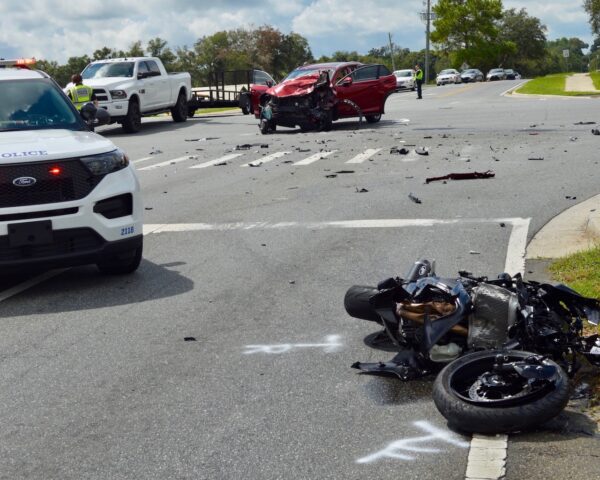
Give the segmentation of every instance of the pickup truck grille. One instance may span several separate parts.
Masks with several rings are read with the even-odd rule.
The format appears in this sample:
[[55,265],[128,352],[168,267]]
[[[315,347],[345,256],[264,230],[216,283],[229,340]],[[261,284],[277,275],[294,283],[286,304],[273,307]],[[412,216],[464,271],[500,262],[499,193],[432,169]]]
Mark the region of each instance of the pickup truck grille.
[[107,90],[94,88],[93,93],[95,94],[96,98],[99,102],[104,101],[108,101],[109,99],[108,92],[106,91]]
[[[34,205],[63,202],[81,199],[88,195],[104,177],[92,175],[82,162],[78,159],[58,160],[60,161],[19,164],[0,165],[0,208]],[[35,179],[35,183],[25,186],[17,186],[12,182],[19,177],[31,177]],[[55,167],[61,170],[59,175],[50,174],[50,169]]]

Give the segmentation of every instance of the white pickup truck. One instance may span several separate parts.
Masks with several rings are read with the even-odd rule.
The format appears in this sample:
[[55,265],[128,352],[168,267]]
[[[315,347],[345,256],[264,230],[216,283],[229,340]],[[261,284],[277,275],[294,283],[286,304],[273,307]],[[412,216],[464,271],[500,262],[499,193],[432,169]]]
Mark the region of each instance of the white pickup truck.
[[155,57],[135,57],[100,60],[95,61],[86,66],[82,73],[83,83],[93,88],[100,107],[106,109],[111,117],[111,123],[119,122],[125,132],[134,133],[141,129],[141,116],[166,112],[170,112],[175,122],[184,122],[187,118],[187,104],[191,97],[191,78],[189,73],[167,73],[160,59]]

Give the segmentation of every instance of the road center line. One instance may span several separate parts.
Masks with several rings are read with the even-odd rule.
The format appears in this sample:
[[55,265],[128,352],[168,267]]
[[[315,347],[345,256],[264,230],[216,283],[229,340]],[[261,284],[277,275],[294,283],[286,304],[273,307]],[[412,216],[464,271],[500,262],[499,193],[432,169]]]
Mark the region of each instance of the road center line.
[[376,148],[378,149],[368,149],[364,152],[357,155],[353,158],[347,161],[346,163],[351,164],[355,164],[362,163],[370,158],[377,153],[383,149],[380,148]]
[[310,156],[304,159],[294,163],[294,165],[301,165],[299,166],[307,165],[311,164],[319,160],[327,157],[336,152],[338,151],[336,150],[331,150],[333,151],[320,152]]
[[195,169],[200,168],[204,168],[228,161],[236,158],[242,155],[244,155],[240,153],[236,154],[232,154],[226,155],[216,159],[189,167]]
[[175,164],[188,160],[192,160],[194,156],[190,155],[187,155],[173,159],[168,160],[152,165],[138,169],[138,171],[142,171],[151,170],[165,166],[173,164]]
[[241,167],[259,166],[266,163],[273,161],[286,155],[292,153],[289,151],[283,151],[279,152],[274,153],[258,159],[252,162],[251,162],[241,165]]

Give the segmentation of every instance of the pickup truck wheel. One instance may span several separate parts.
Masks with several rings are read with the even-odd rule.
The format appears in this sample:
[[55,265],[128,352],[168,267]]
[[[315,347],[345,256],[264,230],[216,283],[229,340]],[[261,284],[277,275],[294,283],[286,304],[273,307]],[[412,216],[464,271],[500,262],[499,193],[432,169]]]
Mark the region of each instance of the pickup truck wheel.
[[366,119],[368,123],[376,123],[380,121],[382,116],[381,114],[377,114],[373,115],[366,115]]
[[140,131],[141,127],[141,114],[139,104],[137,100],[130,100],[128,107],[127,115],[126,116],[122,123],[123,130],[127,133],[136,133]]
[[186,122],[188,115],[187,103],[184,92],[180,92],[175,105],[171,110],[171,114],[174,121],[178,123],[181,122]]
[[97,267],[101,273],[111,275],[120,275],[133,273],[141,264],[143,247],[140,246],[128,254],[124,254],[117,256],[108,257],[101,260],[97,263]]

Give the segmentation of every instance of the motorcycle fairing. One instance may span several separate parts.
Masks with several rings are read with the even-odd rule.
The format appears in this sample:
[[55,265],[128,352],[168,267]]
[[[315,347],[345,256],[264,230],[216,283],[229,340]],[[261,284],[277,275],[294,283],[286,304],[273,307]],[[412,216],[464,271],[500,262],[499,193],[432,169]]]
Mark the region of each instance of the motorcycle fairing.
[[422,377],[427,375],[432,372],[420,362],[417,352],[411,349],[402,350],[391,360],[387,362],[364,363],[360,362],[356,362],[350,367],[361,370],[362,373],[368,374],[388,376],[393,375],[397,376],[400,380],[406,381]]

